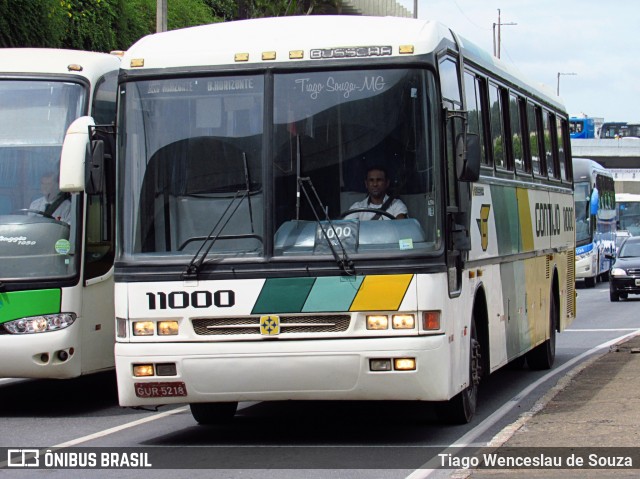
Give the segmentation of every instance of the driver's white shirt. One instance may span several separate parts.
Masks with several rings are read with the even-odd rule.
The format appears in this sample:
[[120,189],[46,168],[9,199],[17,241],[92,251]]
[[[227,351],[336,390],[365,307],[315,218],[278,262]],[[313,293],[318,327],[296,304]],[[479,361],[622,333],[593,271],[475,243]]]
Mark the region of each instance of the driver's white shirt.
[[[400,214],[408,215],[408,210],[405,204],[400,199],[394,198],[390,205],[385,211],[390,214],[395,218]],[[349,209],[351,210],[364,208],[371,209],[378,209],[389,199],[388,195],[385,195],[383,203],[379,205],[370,203],[369,195],[361,201],[355,202]],[[377,214],[373,212],[356,212],[345,216],[345,219],[358,219],[362,221],[367,220],[371,220]],[[380,213],[380,219],[384,220],[388,220],[392,219]]]
[[[69,199],[65,199],[57,208],[51,215],[57,220],[62,221],[68,224],[70,223],[71,203]],[[29,207],[30,210],[40,211],[44,213],[47,205],[54,202],[55,197],[53,201],[49,201],[43,196],[33,201]],[[34,213],[29,213],[29,215],[34,215]]]

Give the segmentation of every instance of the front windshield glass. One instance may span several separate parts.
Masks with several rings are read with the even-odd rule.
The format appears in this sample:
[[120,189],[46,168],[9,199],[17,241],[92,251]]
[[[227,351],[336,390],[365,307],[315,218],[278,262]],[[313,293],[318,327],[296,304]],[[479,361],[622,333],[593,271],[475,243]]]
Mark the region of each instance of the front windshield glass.
[[576,227],[576,244],[580,245],[588,243],[591,241],[590,200],[590,187],[589,183],[583,182],[575,183],[574,195],[575,203]]
[[[434,117],[437,106],[433,77],[423,70],[391,69],[387,70],[334,71],[274,74],[269,91],[262,75],[248,75],[184,79],[147,80],[125,83],[121,87],[120,176],[122,256],[141,255],[148,257],[176,257],[180,262],[190,261],[199,250],[211,248],[206,261],[256,257],[314,256],[324,260],[339,254],[423,254],[441,249],[441,235]],[[273,136],[265,140],[262,126],[269,120]],[[266,119],[264,111],[273,111]]]
[[62,194],[58,188],[58,174],[62,144],[68,125],[76,118],[81,116],[86,102],[85,89],[81,84],[60,81],[16,80],[0,80],[0,265],[0,279],[5,280],[30,278],[37,279],[59,278],[72,275],[76,273],[75,250],[76,246],[75,221],[78,209],[77,195]]

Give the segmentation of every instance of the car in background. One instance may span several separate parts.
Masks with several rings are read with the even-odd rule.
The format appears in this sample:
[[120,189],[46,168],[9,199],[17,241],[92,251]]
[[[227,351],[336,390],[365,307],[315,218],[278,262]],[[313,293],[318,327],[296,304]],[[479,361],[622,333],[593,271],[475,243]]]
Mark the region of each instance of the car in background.
[[620,248],[620,247],[626,238],[632,236],[630,232],[625,230],[618,230],[616,231],[615,240],[615,245],[616,257],[618,253]]
[[621,299],[627,299],[629,294],[640,294],[640,236],[632,236],[624,239],[616,258],[612,255],[606,255],[610,259],[616,259],[611,268],[609,277],[610,295],[610,300],[615,303]]

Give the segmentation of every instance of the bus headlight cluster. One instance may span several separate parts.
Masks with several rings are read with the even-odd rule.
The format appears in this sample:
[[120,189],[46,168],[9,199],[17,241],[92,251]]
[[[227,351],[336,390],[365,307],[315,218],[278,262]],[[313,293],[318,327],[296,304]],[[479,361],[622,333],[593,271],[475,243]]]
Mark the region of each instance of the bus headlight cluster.
[[73,313],[61,313],[57,314],[45,315],[23,318],[8,322],[3,324],[5,330],[12,334],[29,334],[46,332],[60,330],[68,327],[75,322],[77,316]]
[[133,323],[133,336],[150,336],[157,335],[161,336],[178,335],[178,321],[158,321],[157,323],[153,321],[137,321]]
[[393,329],[415,329],[415,316],[412,314],[396,314],[390,315],[376,314],[366,315],[366,326],[368,330],[384,330],[389,329],[390,323]]

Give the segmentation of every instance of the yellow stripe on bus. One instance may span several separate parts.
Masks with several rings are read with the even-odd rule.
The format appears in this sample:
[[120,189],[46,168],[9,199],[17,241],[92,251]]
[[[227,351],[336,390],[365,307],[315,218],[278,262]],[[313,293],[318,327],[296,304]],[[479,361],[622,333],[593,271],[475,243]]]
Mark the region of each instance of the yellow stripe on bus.
[[519,212],[520,227],[522,242],[522,251],[532,251],[534,248],[533,229],[530,213],[530,203],[527,189],[517,188],[516,192]]
[[351,306],[350,311],[366,311],[381,310],[394,311],[398,310],[413,276],[412,274],[404,274],[402,275],[370,275],[366,276]]

